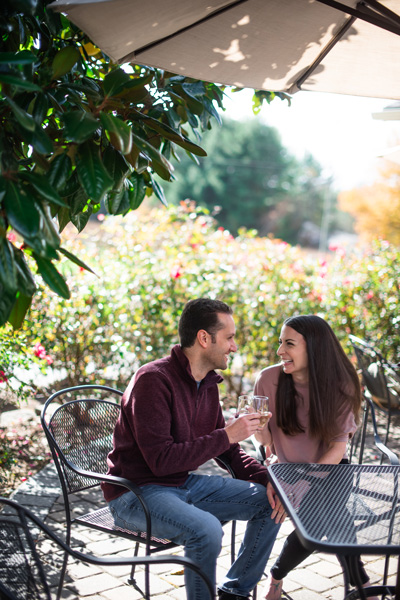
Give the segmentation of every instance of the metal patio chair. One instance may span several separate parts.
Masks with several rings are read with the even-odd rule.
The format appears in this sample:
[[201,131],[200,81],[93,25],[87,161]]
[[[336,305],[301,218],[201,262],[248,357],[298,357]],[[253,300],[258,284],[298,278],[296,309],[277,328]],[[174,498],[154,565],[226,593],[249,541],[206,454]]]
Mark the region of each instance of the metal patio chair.
[[387,445],[392,417],[396,415],[400,415],[400,378],[378,350],[371,344],[351,334],[349,338],[353,348],[362,377],[362,381],[364,388],[364,395],[372,400],[377,411],[383,412],[387,417],[384,444]]
[[[179,546],[170,540],[157,538],[151,534],[151,520],[149,512],[141,494],[140,487],[126,479],[107,474],[107,456],[111,449],[114,427],[120,413],[120,400],[122,392],[113,388],[97,385],[82,385],[61,390],[51,395],[43,406],[41,417],[41,423],[48,441],[61,484],[66,518],[66,543],[70,546],[72,525],[85,526],[134,541],[134,556],[138,555],[140,545],[144,545],[145,554],[149,556],[161,551],[170,550]],[[121,486],[137,495],[143,507],[147,524],[146,531],[132,531],[117,527],[105,501],[101,507],[86,514],[74,515],[70,497],[90,488],[99,486],[101,482],[109,482]],[[60,596],[69,554],[65,552],[57,600]],[[234,473],[224,458],[222,455],[215,461],[234,477]],[[132,563],[132,571],[128,582],[143,595],[134,577],[136,563]],[[235,522],[232,522],[231,557],[233,561],[235,550]],[[144,598],[149,599],[149,572],[146,566]]]
[[172,555],[121,557],[112,557],[102,558],[73,549],[50,529],[31,511],[12,500],[0,497],[0,599],[5,600],[52,600],[50,587],[51,553],[49,544],[53,543],[64,551],[66,555],[83,562],[99,566],[129,566],[144,565],[148,568],[152,565],[172,563],[191,569],[202,578],[211,598],[215,598],[212,584],[196,563],[189,558]]

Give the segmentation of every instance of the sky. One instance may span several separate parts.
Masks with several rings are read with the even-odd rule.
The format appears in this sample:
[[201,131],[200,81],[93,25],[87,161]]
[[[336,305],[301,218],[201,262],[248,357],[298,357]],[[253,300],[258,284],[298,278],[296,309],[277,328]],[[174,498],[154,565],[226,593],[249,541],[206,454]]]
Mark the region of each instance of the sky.
[[384,161],[377,156],[383,151],[400,144],[400,121],[385,121],[372,118],[372,113],[380,112],[386,107],[392,105],[395,101],[313,92],[299,92],[292,97],[290,107],[287,102],[276,99],[269,105],[265,105],[257,117],[252,114],[252,89],[230,94],[224,103],[227,110],[221,115],[240,120],[259,118],[263,123],[277,128],[280,133],[283,145],[301,159],[307,152],[311,153],[324,168],[324,175],[333,178],[333,187],[339,191],[371,184],[379,175],[379,167]]

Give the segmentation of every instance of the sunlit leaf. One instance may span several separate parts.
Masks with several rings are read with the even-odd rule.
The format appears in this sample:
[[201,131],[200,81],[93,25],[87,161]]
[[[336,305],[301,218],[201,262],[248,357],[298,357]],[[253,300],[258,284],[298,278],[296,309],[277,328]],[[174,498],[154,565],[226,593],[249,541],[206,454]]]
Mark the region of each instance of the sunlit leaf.
[[79,266],[88,271],[96,275],[96,273],[85,263],[80,259],[70,252],[64,248],[59,247],[59,249],[61,253],[62,253],[70,260]]
[[132,129],[127,123],[118,118],[113,116],[113,115],[102,112],[100,114],[100,119],[104,129],[106,132],[109,139],[113,146],[123,154],[129,154],[132,147]]
[[17,295],[16,300],[9,315],[8,322],[12,325],[15,330],[19,329],[22,325],[25,318],[27,312],[31,305],[32,301],[32,296],[27,296],[18,291]]
[[35,254],[34,253],[34,257],[37,264],[38,271],[47,285],[57,294],[62,297],[66,299],[70,299],[70,293],[67,284],[62,276],[55,267],[50,260],[43,259]]
[[70,72],[73,67],[80,58],[80,54],[78,49],[74,46],[66,46],[58,51],[55,56],[53,60],[52,66],[53,72],[53,79],[57,79]]

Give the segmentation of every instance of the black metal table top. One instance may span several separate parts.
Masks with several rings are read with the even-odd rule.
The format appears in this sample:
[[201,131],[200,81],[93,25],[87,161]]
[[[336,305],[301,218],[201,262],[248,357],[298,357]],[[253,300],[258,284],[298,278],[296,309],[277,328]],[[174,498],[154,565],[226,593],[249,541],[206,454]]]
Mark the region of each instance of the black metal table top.
[[332,465],[284,463],[268,466],[271,481],[298,531],[299,537],[306,548],[343,555],[366,554],[400,554],[400,525],[399,486],[400,466],[372,465]]

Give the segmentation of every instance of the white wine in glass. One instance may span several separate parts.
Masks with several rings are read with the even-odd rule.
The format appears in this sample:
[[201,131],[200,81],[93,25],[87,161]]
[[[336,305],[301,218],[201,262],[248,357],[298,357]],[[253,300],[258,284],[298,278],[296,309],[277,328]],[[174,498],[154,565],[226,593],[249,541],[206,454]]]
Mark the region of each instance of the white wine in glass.
[[265,426],[269,419],[269,400],[267,396],[255,395],[247,394],[249,395],[245,395],[239,396],[238,405],[237,415],[244,414],[248,414],[254,412],[260,413],[260,430]]

